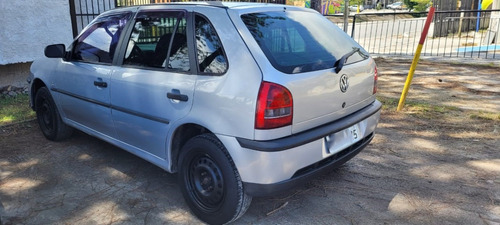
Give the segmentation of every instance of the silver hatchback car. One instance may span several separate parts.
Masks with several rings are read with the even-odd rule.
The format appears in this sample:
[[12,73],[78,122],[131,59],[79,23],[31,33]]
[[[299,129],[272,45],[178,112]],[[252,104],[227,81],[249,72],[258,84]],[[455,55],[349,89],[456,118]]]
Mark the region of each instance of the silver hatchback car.
[[376,64],[366,51],[336,26],[315,11],[286,5],[211,2],[199,3],[158,4],[115,9],[104,13],[91,22],[67,49],[63,44],[47,46],[45,52],[46,58],[33,62],[28,80],[31,85],[31,106],[35,110],[40,128],[46,138],[56,141],[64,139],[77,129],[124,149],[172,173],[177,173],[182,192],[192,212],[205,222],[215,224],[231,222],[243,215],[254,196],[264,196],[286,190],[318,173],[341,165],[359,153],[372,139],[379,119],[381,104],[375,98],[377,78]]

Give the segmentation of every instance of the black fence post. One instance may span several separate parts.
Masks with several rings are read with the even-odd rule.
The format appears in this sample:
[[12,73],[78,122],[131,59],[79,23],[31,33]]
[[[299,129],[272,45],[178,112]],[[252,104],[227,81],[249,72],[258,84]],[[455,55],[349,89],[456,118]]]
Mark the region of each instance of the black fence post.
[[74,0],[69,0],[70,15],[72,27],[73,38],[75,38],[78,34],[78,30],[76,18],[76,13],[75,4]]
[[353,17],[353,22],[351,34],[351,38],[354,39],[355,29],[356,19],[357,15],[356,17],[357,14],[356,13]]

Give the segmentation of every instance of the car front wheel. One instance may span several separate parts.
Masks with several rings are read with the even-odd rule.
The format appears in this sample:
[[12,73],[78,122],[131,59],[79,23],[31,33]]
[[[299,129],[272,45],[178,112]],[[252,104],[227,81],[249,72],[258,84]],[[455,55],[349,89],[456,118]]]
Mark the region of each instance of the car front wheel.
[[179,163],[179,181],[183,195],[193,213],[202,220],[210,224],[223,224],[231,222],[243,215],[248,208],[251,202],[251,197],[246,195],[243,189],[243,185],[238,172],[229,154],[221,142],[213,134],[203,134],[190,139],[184,146],[180,154]]
[[37,119],[39,125],[42,132],[47,139],[54,141],[62,140],[68,137],[73,133],[73,129],[65,124],[62,120],[57,109],[54,101],[49,91],[46,87],[42,87],[36,92],[35,99],[35,107]]

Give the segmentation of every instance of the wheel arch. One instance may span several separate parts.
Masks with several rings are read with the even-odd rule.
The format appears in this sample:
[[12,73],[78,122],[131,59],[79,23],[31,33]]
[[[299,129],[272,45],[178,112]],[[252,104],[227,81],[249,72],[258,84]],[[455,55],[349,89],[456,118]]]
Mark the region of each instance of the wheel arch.
[[171,172],[177,172],[178,168],[179,153],[184,145],[192,138],[199,135],[207,133],[213,133],[207,128],[198,124],[192,123],[186,123],[176,128],[172,136],[170,146]]
[[32,81],[34,83],[31,85],[30,96],[31,107],[34,112],[36,108],[35,105],[35,100],[36,94],[40,88],[44,87],[48,87],[47,86],[41,79],[37,78]]

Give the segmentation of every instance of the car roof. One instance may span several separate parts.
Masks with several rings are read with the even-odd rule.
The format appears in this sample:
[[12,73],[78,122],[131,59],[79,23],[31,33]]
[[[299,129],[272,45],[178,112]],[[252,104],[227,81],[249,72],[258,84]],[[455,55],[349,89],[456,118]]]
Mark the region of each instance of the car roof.
[[216,7],[230,9],[238,10],[242,10],[266,8],[282,8],[284,7],[288,9],[301,10],[307,10],[306,8],[298,7],[287,5],[268,3],[244,2],[231,2],[211,1],[206,2],[178,2],[162,3],[158,3],[139,5],[124,7],[119,7],[109,11],[114,11],[122,9],[133,8],[149,7],[154,6],[158,6],[159,9],[161,6],[184,5],[199,6]]
[[173,6],[177,5],[180,6],[213,7],[221,8],[233,11],[236,11],[241,14],[269,11],[280,11],[284,10],[297,11],[305,11],[310,12],[317,13],[315,10],[308,8],[279,4],[267,3],[243,2],[230,2],[212,1],[207,2],[179,2],[161,3],[157,3],[138,5],[122,7],[118,7],[104,12],[99,15],[101,16],[110,15],[121,12],[127,11],[131,11],[135,12],[138,10],[146,9],[150,9],[154,10],[157,9],[161,10],[163,6]]

